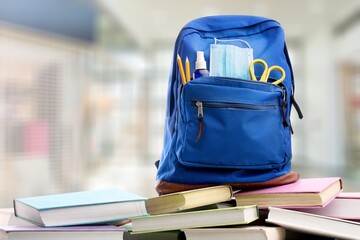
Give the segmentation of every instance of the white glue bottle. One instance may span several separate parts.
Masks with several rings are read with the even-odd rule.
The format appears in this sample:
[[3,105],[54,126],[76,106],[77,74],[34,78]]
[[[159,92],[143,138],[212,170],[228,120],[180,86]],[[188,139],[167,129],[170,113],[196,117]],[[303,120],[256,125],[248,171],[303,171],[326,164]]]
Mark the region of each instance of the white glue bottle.
[[197,58],[195,64],[195,70],[193,74],[193,79],[199,78],[200,77],[209,76],[209,72],[206,67],[206,62],[204,56],[204,52],[202,51],[197,51]]

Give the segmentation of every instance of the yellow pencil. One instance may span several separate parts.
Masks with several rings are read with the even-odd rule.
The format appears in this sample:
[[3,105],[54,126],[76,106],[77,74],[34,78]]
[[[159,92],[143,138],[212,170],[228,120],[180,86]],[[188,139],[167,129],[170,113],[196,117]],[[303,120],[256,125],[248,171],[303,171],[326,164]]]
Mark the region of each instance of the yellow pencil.
[[189,82],[190,80],[190,64],[188,58],[189,57],[186,57],[185,66],[186,81]]
[[186,84],[186,80],[184,70],[182,63],[182,61],[178,53],[177,57],[177,61],[180,72],[181,79],[184,86]]

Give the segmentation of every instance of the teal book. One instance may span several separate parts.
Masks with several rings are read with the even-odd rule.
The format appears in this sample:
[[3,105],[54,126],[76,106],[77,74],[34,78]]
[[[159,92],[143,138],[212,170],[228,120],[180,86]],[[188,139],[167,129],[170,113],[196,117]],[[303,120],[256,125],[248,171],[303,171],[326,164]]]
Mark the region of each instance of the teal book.
[[128,219],[128,218],[147,215],[145,204],[147,198],[140,196],[118,189],[107,189],[66,193],[42,196],[38,196],[22,198],[18,198],[14,200],[14,206],[15,216],[19,217],[43,227],[52,227],[61,226],[80,225],[109,223],[113,224]]

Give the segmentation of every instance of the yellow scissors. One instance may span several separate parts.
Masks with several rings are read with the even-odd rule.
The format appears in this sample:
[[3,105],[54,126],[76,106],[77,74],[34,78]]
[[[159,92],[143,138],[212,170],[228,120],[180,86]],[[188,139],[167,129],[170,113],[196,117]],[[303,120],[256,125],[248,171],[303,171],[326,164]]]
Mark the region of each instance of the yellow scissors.
[[[285,78],[285,72],[283,68],[279,66],[272,66],[269,68],[267,64],[264,60],[260,59],[255,59],[250,63],[249,67],[251,79],[256,81],[267,82],[271,71],[272,71],[276,70],[281,72],[281,77],[272,83],[276,85],[280,84]],[[256,64],[259,63],[263,65],[264,66],[264,70],[260,78],[261,79],[257,79],[254,72],[254,65]]]

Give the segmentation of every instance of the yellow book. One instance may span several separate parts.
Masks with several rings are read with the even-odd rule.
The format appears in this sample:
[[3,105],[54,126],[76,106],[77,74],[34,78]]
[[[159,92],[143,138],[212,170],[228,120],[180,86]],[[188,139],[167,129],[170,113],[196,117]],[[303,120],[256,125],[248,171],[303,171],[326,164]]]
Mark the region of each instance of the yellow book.
[[217,203],[228,201],[232,198],[232,190],[231,186],[222,185],[220,186],[210,187],[173,193],[152,198],[149,198],[145,203],[147,213],[152,214],[159,214],[176,212]]

